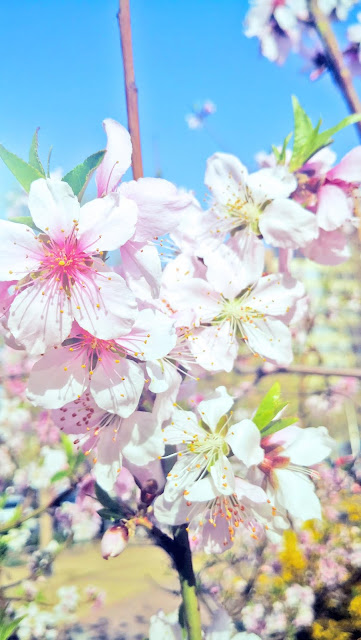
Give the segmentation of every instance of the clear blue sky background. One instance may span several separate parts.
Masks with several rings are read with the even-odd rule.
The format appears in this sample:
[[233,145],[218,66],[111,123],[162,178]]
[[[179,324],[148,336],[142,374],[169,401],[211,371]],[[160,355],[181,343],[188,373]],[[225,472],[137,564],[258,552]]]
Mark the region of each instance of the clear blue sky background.
[[[254,154],[261,149],[269,149],[272,143],[279,144],[292,127],[290,94],[295,93],[314,120],[321,115],[326,126],[331,126],[347,114],[343,101],[327,75],[314,84],[301,71],[303,63],[296,55],[291,56],[282,68],[270,63],[259,54],[257,40],[244,38],[242,25],[249,2],[244,0],[133,0],[131,4],[136,78],[139,89],[141,128],[145,174],[153,175],[159,163],[165,177],[185,187],[194,189],[200,199],[204,196],[203,177],[206,158],[220,147],[204,130],[194,131],[188,130],[184,117],[195,101],[209,98],[217,104],[217,112],[209,121],[209,125],[228,151],[235,153],[251,168],[255,168]],[[13,0],[0,2],[0,82],[2,87],[0,109],[0,140],[6,147],[25,158],[33,132],[39,125],[41,152],[45,163],[50,144],[54,146],[52,167],[61,166],[66,172],[91,153],[104,147],[106,140],[100,123],[107,116],[126,124],[125,100],[118,28],[116,18],[118,0]],[[340,155],[359,142],[352,127],[337,136],[336,149]],[[1,162],[0,169],[0,203],[3,207],[5,193],[15,186],[15,180]]]

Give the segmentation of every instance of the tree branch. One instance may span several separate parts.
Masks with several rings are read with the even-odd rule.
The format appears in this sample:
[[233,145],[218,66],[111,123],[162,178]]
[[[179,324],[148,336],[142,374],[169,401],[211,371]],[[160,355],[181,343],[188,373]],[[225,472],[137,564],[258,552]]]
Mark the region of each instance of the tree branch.
[[316,375],[329,377],[332,376],[361,378],[361,368],[338,368],[323,366],[311,366],[299,364],[296,364],[283,367],[282,366],[269,370],[262,366],[257,368],[251,367],[237,367],[237,374],[250,375],[254,374],[258,380],[268,375],[286,374],[311,375]]
[[132,166],[133,176],[135,180],[143,176],[143,171],[141,151],[138,103],[138,91],[135,83],[135,79],[133,58],[131,29],[129,0],[119,0],[119,11],[117,15],[120,33],[123,62],[128,120],[128,128],[130,133],[132,144]]
[[[335,82],[339,86],[351,113],[361,113],[361,102],[353,84],[351,72],[344,63],[342,51],[340,49],[336,38],[331,27],[330,21],[326,15],[320,10],[317,0],[309,0],[309,9],[312,20],[324,47],[324,52],[327,63]],[[361,122],[356,122],[355,126],[357,129],[359,137],[361,138]]]

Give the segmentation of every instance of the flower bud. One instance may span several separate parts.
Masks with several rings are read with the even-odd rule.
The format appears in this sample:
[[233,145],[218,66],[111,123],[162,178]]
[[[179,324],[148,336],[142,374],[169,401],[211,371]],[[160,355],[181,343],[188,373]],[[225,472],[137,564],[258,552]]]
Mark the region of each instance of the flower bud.
[[129,537],[128,530],[124,525],[120,524],[110,527],[104,534],[101,543],[101,549],[102,555],[104,559],[108,559],[110,557],[115,557],[121,554],[124,550],[128,542]]
[[150,505],[156,497],[158,490],[158,482],[154,479],[148,479],[143,485],[141,491],[141,502],[146,505]]

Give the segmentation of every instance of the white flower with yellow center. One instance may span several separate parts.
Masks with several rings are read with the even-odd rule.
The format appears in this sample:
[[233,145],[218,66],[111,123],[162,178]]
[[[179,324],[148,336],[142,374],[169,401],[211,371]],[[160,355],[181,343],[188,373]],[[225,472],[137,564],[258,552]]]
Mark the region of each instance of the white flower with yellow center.
[[227,456],[233,454],[248,467],[260,463],[263,459],[263,450],[256,442],[259,438],[259,432],[255,424],[250,419],[232,424],[232,412],[227,416],[233,404],[233,400],[224,387],[220,386],[208,398],[200,403],[197,408],[198,418],[194,412],[175,409],[172,419],[171,424],[164,429],[164,444],[169,445],[184,445],[175,455],[179,458],[168,475],[163,497],[168,501],[174,500],[182,491],[186,498],[192,486],[201,480],[209,473],[217,490],[223,495],[232,495],[235,490],[235,479],[231,463]]

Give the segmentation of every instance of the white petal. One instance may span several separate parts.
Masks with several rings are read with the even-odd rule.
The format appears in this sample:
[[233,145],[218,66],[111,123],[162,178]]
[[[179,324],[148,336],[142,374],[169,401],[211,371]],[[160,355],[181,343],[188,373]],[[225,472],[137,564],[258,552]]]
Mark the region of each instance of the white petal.
[[74,223],[78,220],[80,212],[80,205],[70,186],[64,181],[49,178],[47,179],[40,179],[33,182],[30,187],[28,204],[31,215],[36,226],[47,233],[50,237],[58,242],[64,241],[64,237],[70,235],[74,227]]
[[3,249],[0,253],[0,279],[5,281],[20,280],[29,273],[39,268],[39,263],[43,258],[43,254],[40,243],[37,241],[33,231],[28,226],[5,220],[0,220],[0,242]]
[[286,365],[290,363],[293,358],[291,332],[282,322],[271,317],[265,318],[256,318],[252,323],[243,323],[244,332],[247,338],[247,343],[253,352],[261,356],[278,364]]
[[230,426],[229,430],[225,439],[231,448],[235,456],[240,460],[248,467],[259,464],[264,459],[264,452],[260,445],[261,438],[259,429],[257,427],[251,420],[246,419]]
[[29,354],[42,354],[48,346],[58,345],[67,338],[71,330],[72,320],[71,306],[70,302],[63,292],[58,290],[47,292],[43,295],[43,282],[37,281],[17,294],[11,306],[8,321],[8,326],[15,339],[25,346]]
[[226,204],[232,199],[236,199],[239,189],[244,187],[248,172],[246,168],[235,155],[224,153],[216,153],[207,160],[207,164],[204,181],[206,185],[210,190],[217,203]]
[[175,384],[179,386],[182,380],[181,376],[173,365],[166,361],[159,359],[160,360],[152,361],[148,360],[146,363],[147,374],[151,380],[149,387],[150,391],[158,394],[166,391]]
[[99,197],[114,190],[125,172],[129,168],[131,163],[132,147],[130,135],[127,129],[111,118],[108,118],[103,121],[103,127],[107,136],[107,142],[106,153],[101,163],[96,172],[96,180]]
[[291,471],[287,469],[277,469],[275,472],[279,486],[276,492],[277,498],[282,506],[289,512],[291,516],[305,521],[313,518],[322,519],[321,506],[318,498],[315,493],[315,488],[313,482],[304,474]]
[[75,357],[64,347],[49,349],[33,367],[29,379],[27,395],[30,401],[37,405],[47,409],[57,409],[81,396],[87,386],[87,377],[84,370],[81,365],[83,361]]
[[352,208],[343,190],[336,186],[331,184],[325,184],[319,191],[318,197],[317,220],[320,227],[326,231],[332,231],[340,227],[344,222],[352,217]]
[[259,226],[261,232],[266,242],[272,246],[284,248],[295,248],[303,247],[318,236],[318,226],[316,216],[293,200],[285,199],[276,199],[268,205],[260,217]]
[[278,198],[287,198],[297,187],[297,181],[293,174],[288,171],[285,167],[278,166],[270,168],[263,168],[256,172],[249,175],[247,179],[247,184],[251,191],[253,201],[257,204],[261,205],[268,201]]
[[217,491],[219,494],[228,495],[233,494],[235,490],[235,480],[234,475],[231,464],[227,457],[223,455],[219,457],[215,463],[210,467],[210,473]]
[[203,439],[205,435],[205,431],[198,424],[197,418],[193,412],[175,409],[172,415],[171,423],[165,427],[163,434],[167,445],[181,444],[183,441],[189,442],[195,439],[197,436]]
[[230,372],[233,367],[235,359],[238,353],[238,342],[233,336],[230,331],[230,321],[225,321],[222,325],[203,328],[194,331],[190,334],[189,341],[189,347],[196,360],[196,364],[209,371],[223,371]]
[[272,274],[261,278],[251,292],[247,303],[253,308],[267,315],[282,316],[289,312],[290,308],[294,305],[305,295],[304,285],[287,274]]
[[119,446],[118,437],[114,443],[114,434],[112,428],[109,427],[102,431],[102,432],[97,445],[97,461],[94,468],[95,476],[97,483],[107,492],[112,491],[120,470],[122,467],[122,453]]
[[198,502],[207,502],[214,499],[219,495],[216,488],[211,476],[207,476],[200,480],[199,480],[190,487],[189,492],[187,496],[187,501]]
[[102,198],[98,198],[91,201],[82,206],[80,210],[78,229],[79,244],[81,249],[89,253],[93,253],[101,251],[109,251],[117,249],[130,239],[134,233],[137,220],[137,206],[133,201],[126,198],[117,193],[112,193]]
[[227,414],[233,405],[234,400],[228,393],[224,386],[218,386],[213,393],[207,395],[207,399],[199,403],[197,410],[202,419],[210,428],[214,432],[220,419],[226,414]]
[[123,455],[129,462],[136,465],[143,466],[163,455],[164,451],[164,444],[161,429],[152,413],[143,411],[135,411],[130,417],[122,421],[119,436],[119,441],[121,444]]
[[125,358],[121,358],[119,363],[114,363],[114,370],[107,369],[98,363],[93,374],[91,384],[91,393],[97,405],[108,412],[117,414],[125,418],[131,415],[136,408],[144,385],[144,374],[142,368],[136,363]]
[[139,313],[129,335],[117,340],[117,343],[126,347],[130,343],[139,354],[138,357],[144,360],[154,360],[165,356],[172,350],[176,343],[177,339],[173,321],[161,311],[150,309],[142,309]]
[[[285,455],[290,458],[291,463],[307,466],[311,466],[320,462],[326,458],[336,446],[335,440],[329,436],[328,430],[325,427],[300,429],[297,436],[291,444],[285,448]],[[282,430],[279,435],[282,436]]]
[[[171,525],[177,525],[185,523],[190,512],[190,508],[182,495],[178,496],[178,498],[173,500],[167,501],[163,492],[154,502],[154,514],[156,519],[161,523]],[[198,511],[202,512],[202,506]],[[195,510],[192,509],[192,516]]]
[[72,292],[74,318],[80,326],[93,335],[104,340],[115,338],[128,333],[133,325],[138,313],[136,300],[134,295],[126,285],[124,279],[119,275],[113,272],[99,272],[86,281],[84,288],[79,282],[75,282]]

